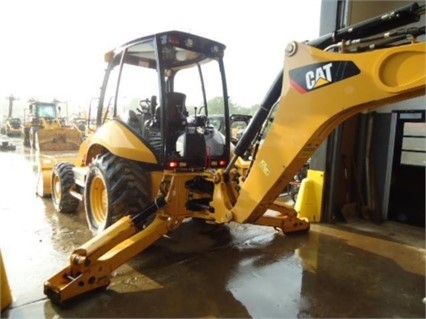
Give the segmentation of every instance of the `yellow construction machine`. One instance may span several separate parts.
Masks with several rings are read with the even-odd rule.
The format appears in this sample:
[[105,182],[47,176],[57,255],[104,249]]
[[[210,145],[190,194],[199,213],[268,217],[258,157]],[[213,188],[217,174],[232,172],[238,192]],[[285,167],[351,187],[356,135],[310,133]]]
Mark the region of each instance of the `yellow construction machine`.
[[30,103],[25,116],[24,129],[24,146],[30,147],[42,151],[57,151],[78,150],[81,140],[79,132],[73,126],[68,126],[64,123],[64,119],[59,116],[61,107],[54,103],[34,101]]
[[[234,222],[271,226],[287,234],[309,231],[310,222],[291,207],[277,200],[278,196],[336,126],[358,113],[397,101],[425,95],[426,46],[424,42],[417,42],[416,38],[424,33],[424,27],[393,30],[419,20],[425,9],[415,3],[383,16],[368,20],[308,42],[292,42],[286,47],[283,71],[277,76],[258,111],[254,116],[235,148],[231,146],[227,92],[223,60],[225,45],[191,34],[176,31],[164,32],[131,41],[106,54],[107,67],[98,107],[98,128],[81,144],[79,156],[72,162],[61,162],[54,166],[52,174],[52,199],[58,211],[70,213],[76,209],[79,200],[83,200],[88,224],[97,235],[86,243],[72,252],[69,263],[65,268],[44,283],[44,293],[54,302],[60,304],[80,295],[109,285],[112,271],[191,218],[214,224]],[[223,113],[226,127],[223,135],[210,123],[207,101],[220,93],[223,100]],[[261,141],[255,149],[249,162],[240,158],[261,134]]]
[[[236,144],[241,137],[245,129],[248,125],[253,115],[243,114],[231,114],[230,117],[229,122],[231,138],[231,143]],[[226,127],[224,117],[223,115],[210,115],[209,118],[210,123],[214,126],[223,134],[225,134]]]
[[20,118],[12,117],[10,117],[6,120],[4,130],[4,134],[10,137],[14,136],[16,137],[20,137],[22,133],[22,122]]
[[4,124],[5,125],[1,127],[1,134],[5,134],[9,137],[15,136],[16,137],[20,137],[22,133],[22,122],[20,118],[18,117],[13,117],[14,101],[18,98],[16,98],[12,95],[11,95],[6,98],[9,100],[8,115],[8,116]]
[[37,193],[41,196],[46,196],[50,194],[50,173],[55,163],[75,157],[82,141],[81,135],[78,129],[74,126],[66,125],[65,119],[60,117],[61,108],[55,102],[50,102],[32,101],[29,105],[28,110],[26,111],[23,129],[23,141],[24,145],[38,151],[38,171]]

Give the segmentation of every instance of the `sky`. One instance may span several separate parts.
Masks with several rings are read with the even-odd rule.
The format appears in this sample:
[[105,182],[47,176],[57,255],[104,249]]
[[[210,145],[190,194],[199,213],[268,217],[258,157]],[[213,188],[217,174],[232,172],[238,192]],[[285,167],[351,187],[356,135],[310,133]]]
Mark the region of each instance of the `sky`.
[[286,0],[217,0],[213,1],[191,0],[163,0],[159,1],[133,0],[112,1],[108,0],[1,0],[0,8],[0,121],[7,115],[9,95],[15,96],[14,113],[22,114],[29,98],[66,101],[72,110],[87,108],[91,99],[98,96],[105,69],[104,53],[132,39],[168,30],[178,30],[192,33],[218,41],[226,45],[225,64],[229,96],[234,104],[248,107],[261,103],[275,77],[283,66],[284,48],[291,40],[302,41],[318,38],[321,0],[290,1]]

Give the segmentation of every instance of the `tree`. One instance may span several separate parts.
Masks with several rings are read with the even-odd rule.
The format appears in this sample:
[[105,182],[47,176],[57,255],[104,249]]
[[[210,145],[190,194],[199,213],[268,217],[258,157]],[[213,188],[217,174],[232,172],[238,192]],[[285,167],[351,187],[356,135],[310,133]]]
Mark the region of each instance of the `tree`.
[[221,97],[216,97],[208,101],[207,106],[208,104],[208,110],[210,115],[215,114],[223,114],[223,98]]
[[[257,110],[259,107],[259,105],[252,106],[251,108],[244,107],[234,103],[229,98],[229,113],[232,114],[244,114],[253,115]],[[223,114],[223,97],[218,96],[208,101],[208,106],[209,114]]]
[[260,104],[254,104],[256,105],[252,105],[249,109],[249,113],[248,114],[254,115],[258,110],[260,108]]

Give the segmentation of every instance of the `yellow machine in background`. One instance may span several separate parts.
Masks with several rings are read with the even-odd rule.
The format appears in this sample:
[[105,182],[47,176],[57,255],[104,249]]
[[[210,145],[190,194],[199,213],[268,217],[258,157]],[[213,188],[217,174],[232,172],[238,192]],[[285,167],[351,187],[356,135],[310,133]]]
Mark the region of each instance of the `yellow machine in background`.
[[14,106],[14,102],[17,98],[12,95],[11,95],[6,98],[9,100],[8,115],[6,120],[4,124],[1,128],[1,134],[4,134],[10,137],[14,136],[17,137],[21,136],[22,132],[22,122],[20,118],[15,116],[13,116]]
[[[229,119],[229,123],[231,135],[231,140],[233,144],[236,144],[241,137],[244,131],[248,125],[253,115],[243,114],[231,114]],[[215,126],[221,133],[225,134],[225,120],[223,115],[213,115],[209,117],[211,124]]]
[[[287,234],[309,231],[309,217],[316,218],[316,212],[306,212],[305,217],[292,207],[278,200],[279,195],[319,146],[339,124],[358,113],[391,103],[424,95],[426,78],[426,47],[424,42],[415,42],[416,37],[425,33],[424,27],[392,30],[419,20],[425,9],[415,3],[393,12],[349,27],[306,43],[292,42],[286,48],[283,71],[277,77],[261,105],[235,147],[231,149],[228,97],[223,60],[225,45],[191,34],[176,31],[164,32],[129,42],[105,55],[108,65],[99,100],[97,130],[83,142],[79,155],[71,162],[62,162],[55,165],[52,172],[52,199],[58,212],[71,213],[82,199],[89,227],[98,235],[72,252],[67,266],[44,283],[44,293],[55,303],[61,304],[78,295],[109,286],[112,271],[191,218],[200,219],[212,224],[247,223],[273,227]],[[212,87],[221,88],[225,127],[223,135],[210,123],[207,100]],[[136,85],[135,80],[152,79],[152,86]],[[249,148],[253,150],[249,162],[242,158]],[[304,201],[303,210],[319,208]],[[205,86],[214,80],[220,81],[207,90]],[[146,72],[131,82],[129,76]],[[145,95],[138,99],[130,93],[141,94]],[[310,178],[314,181],[322,180],[322,176]],[[189,79],[197,79],[198,83],[191,83]]]
[[45,196],[49,195],[51,191],[50,173],[55,163],[59,161],[68,160],[75,157],[82,141],[82,137],[78,129],[73,126],[66,125],[65,120],[60,117],[60,107],[55,103],[35,101],[30,103],[23,127],[23,132],[24,146],[29,147],[38,151],[38,172],[37,193],[41,196]]
[[81,140],[80,134],[75,127],[66,125],[63,118],[59,117],[60,109],[56,103],[50,103],[37,101],[30,103],[28,111],[25,117],[24,128],[24,145],[40,151],[63,151],[78,150]]
[[16,137],[20,137],[22,133],[22,123],[20,118],[12,117],[11,117],[6,120],[3,130],[4,130],[4,134],[10,137],[14,136]]

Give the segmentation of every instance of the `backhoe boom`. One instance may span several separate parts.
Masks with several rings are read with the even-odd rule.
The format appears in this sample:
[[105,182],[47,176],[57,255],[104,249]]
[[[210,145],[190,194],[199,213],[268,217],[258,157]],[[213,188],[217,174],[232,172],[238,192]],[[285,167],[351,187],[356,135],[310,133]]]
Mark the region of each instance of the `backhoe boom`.
[[284,66],[284,77],[280,100],[270,130],[258,152],[249,173],[241,187],[237,201],[231,209],[234,222],[255,222],[275,200],[291,179],[319,146],[338,125],[358,113],[391,103],[424,95],[425,89],[425,72],[426,66],[425,43],[418,43],[361,53],[333,53],[322,51],[301,43],[291,43],[292,52],[288,51]]

